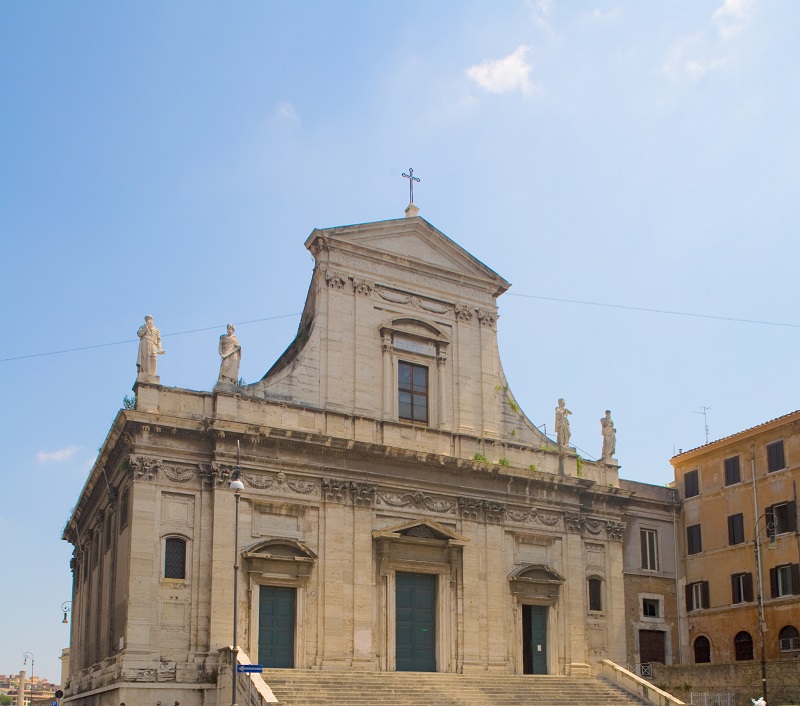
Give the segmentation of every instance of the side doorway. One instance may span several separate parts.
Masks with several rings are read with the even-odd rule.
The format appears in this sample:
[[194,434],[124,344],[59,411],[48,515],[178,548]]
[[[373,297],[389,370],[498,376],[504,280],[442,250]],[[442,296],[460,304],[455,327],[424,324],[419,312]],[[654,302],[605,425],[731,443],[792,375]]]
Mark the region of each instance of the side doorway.
[[258,651],[259,664],[269,668],[294,668],[296,611],[296,588],[287,587],[261,586],[259,590]]
[[537,605],[522,605],[523,666],[523,674],[547,674],[547,629],[548,607]]

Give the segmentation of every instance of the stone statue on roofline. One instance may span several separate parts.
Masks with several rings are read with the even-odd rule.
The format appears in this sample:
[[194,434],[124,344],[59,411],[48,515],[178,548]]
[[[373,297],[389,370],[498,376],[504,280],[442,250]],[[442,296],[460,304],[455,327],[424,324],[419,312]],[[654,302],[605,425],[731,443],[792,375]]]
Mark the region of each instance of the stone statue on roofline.
[[568,446],[571,434],[570,426],[568,417],[572,412],[566,408],[564,398],[558,399],[558,405],[555,410],[555,425],[557,442],[559,446],[563,447]]
[[137,372],[139,377],[157,377],[157,356],[165,353],[161,345],[161,336],[159,330],[155,327],[152,316],[146,314],[145,319],[145,324],[139,328],[137,334],[140,340],[139,344],[137,360]]
[[239,369],[242,351],[238,339],[234,334],[235,330],[233,324],[228,324],[227,329],[227,333],[220,336],[219,347],[219,354],[221,358],[221,362],[218,382],[236,385],[239,379]]
[[616,450],[616,430],[613,423],[610,410],[606,410],[604,417],[600,419],[602,434],[602,446],[601,459],[606,460],[612,458]]

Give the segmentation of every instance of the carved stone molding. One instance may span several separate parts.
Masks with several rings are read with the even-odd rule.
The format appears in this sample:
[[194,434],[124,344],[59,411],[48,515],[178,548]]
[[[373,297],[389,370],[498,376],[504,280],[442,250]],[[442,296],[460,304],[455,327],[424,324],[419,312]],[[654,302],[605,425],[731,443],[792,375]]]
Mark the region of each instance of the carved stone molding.
[[497,317],[496,313],[489,311],[480,309],[476,309],[476,313],[479,321],[482,326],[486,326],[491,327],[496,323]]
[[377,487],[366,483],[352,482],[350,484],[350,489],[353,501],[355,505],[371,506],[375,503]]
[[455,513],[456,502],[452,500],[447,500],[430,496],[418,491],[404,494],[388,492],[379,492],[377,503],[382,502],[393,507],[407,507],[412,506],[416,508],[424,508],[432,512],[443,513]]
[[581,532],[583,528],[585,520],[583,515],[571,513],[565,513],[564,518],[565,526],[568,531],[575,532]]
[[375,291],[379,297],[392,303],[399,304],[408,305],[414,308],[437,314],[444,314],[449,313],[453,310],[450,305],[434,300],[423,297],[402,292],[377,285],[375,285]]
[[487,522],[500,522],[502,521],[507,510],[507,504],[491,501],[483,501],[483,505],[485,516]]
[[355,293],[363,295],[368,296],[370,295],[373,289],[372,285],[370,283],[363,279],[352,276],[348,277],[352,282],[353,288]]
[[163,469],[164,476],[169,480],[176,483],[186,483],[193,479],[196,475],[196,471],[190,468],[169,466],[164,466]]
[[318,487],[315,483],[297,479],[291,479],[282,471],[277,473],[274,477],[264,475],[242,474],[242,476],[249,486],[259,489],[268,489],[275,485],[276,489],[286,492],[286,489],[299,494],[309,494],[315,491]]
[[510,519],[516,522],[531,522],[535,524],[541,524],[550,527],[556,526],[559,522],[559,516],[555,514],[549,514],[541,512],[536,508],[527,508],[529,509],[520,510],[506,509],[506,516]]
[[331,288],[339,290],[343,289],[347,281],[346,277],[342,275],[332,271],[327,271],[325,274],[326,284]]
[[132,473],[134,481],[142,480],[153,481],[158,473],[162,468],[162,461],[156,458],[141,456],[135,456],[131,455],[129,458],[129,467]]
[[626,524],[622,522],[618,522],[606,521],[606,528],[609,539],[620,541],[623,539],[623,535],[626,525]]
[[457,501],[463,518],[477,520],[479,511],[482,507],[482,501],[478,499],[459,497]]
[[593,536],[598,536],[605,530],[608,539],[620,541],[622,540],[625,527],[625,523],[587,517],[584,515],[572,513],[565,513],[564,520],[566,529],[571,532],[581,533],[585,532]]
[[198,469],[198,473],[202,478],[204,487],[209,488],[221,487],[229,483],[234,467],[229,464],[223,464],[216,462],[209,464],[199,464]]
[[468,305],[457,303],[454,307],[455,316],[458,320],[467,321],[471,321],[474,313],[474,309]]
[[324,500],[337,502],[344,503],[349,489],[349,482],[344,480],[336,479],[322,478],[322,487]]

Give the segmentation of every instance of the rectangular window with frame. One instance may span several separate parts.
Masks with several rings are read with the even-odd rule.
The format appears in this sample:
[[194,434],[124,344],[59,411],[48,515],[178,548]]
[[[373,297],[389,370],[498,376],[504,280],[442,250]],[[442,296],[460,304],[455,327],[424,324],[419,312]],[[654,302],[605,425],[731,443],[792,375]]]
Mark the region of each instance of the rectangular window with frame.
[[725,485],[727,486],[739,483],[741,480],[740,461],[739,456],[735,456],[724,460]]
[[658,571],[658,536],[656,530],[644,529],[640,529],[641,553],[641,568],[647,570]]
[[695,469],[684,474],[684,498],[690,498],[699,495],[699,471]]
[[688,554],[694,554],[702,552],[702,545],[701,528],[700,523],[686,527],[687,535],[687,550]]
[[736,604],[753,601],[753,582],[751,573],[747,572],[745,573],[739,573],[731,575],[732,595],[732,603]]
[[685,590],[686,605],[687,611],[710,608],[710,590],[708,581],[700,581],[691,583],[686,585]]
[[658,599],[644,598],[642,600],[642,617],[657,618],[661,617],[660,612],[660,602]]
[[773,534],[777,535],[797,531],[797,509],[795,501],[776,504],[767,508],[767,516],[772,525],[771,529]]
[[786,467],[785,461],[783,440],[766,445],[768,472],[771,473]]
[[427,366],[398,361],[398,415],[400,419],[424,423],[428,422],[429,371]]
[[602,611],[602,583],[600,579],[594,578],[590,578],[588,581],[588,586],[589,608],[590,611]]
[[729,545],[734,545],[743,543],[745,541],[744,536],[744,531],[743,514],[741,513],[728,516],[728,539]]
[[770,568],[771,597],[775,598],[785,596],[792,595],[796,593],[800,594],[800,565],[796,564],[786,564]]

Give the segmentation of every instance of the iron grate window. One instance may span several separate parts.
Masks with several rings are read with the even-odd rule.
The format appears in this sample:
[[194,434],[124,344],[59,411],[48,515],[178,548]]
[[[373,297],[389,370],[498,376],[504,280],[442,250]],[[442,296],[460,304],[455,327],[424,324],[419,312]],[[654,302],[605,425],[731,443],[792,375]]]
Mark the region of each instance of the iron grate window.
[[165,542],[164,567],[164,578],[171,579],[186,579],[186,540],[179,538],[167,538]]

